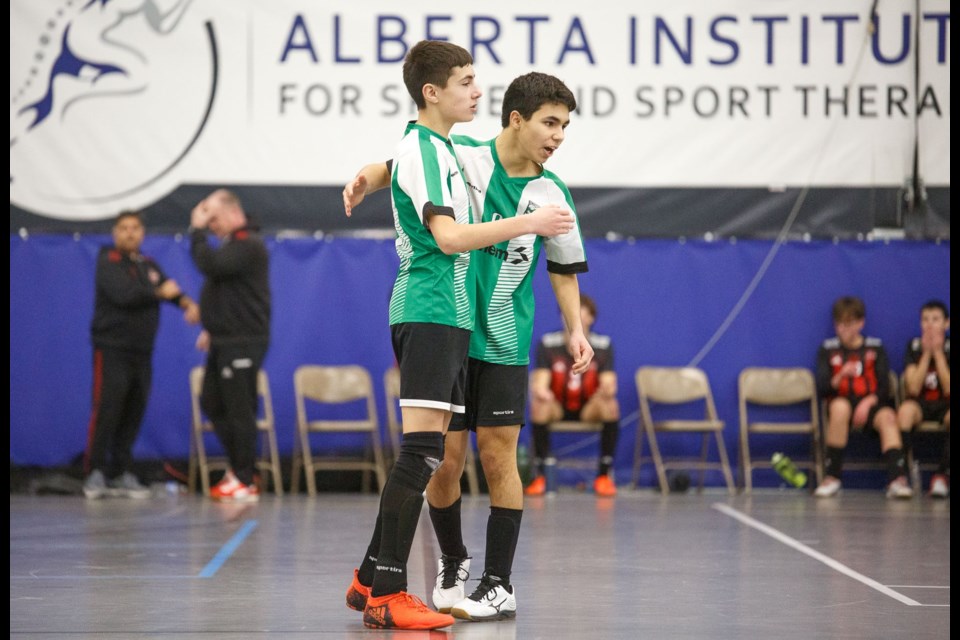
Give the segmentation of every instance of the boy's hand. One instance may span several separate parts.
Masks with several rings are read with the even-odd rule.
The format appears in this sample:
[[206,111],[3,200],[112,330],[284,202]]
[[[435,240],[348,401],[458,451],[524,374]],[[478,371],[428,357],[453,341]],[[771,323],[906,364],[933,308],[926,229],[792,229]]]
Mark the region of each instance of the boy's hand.
[[367,178],[359,173],[351,182],[346,185],[342,193],[345,215],[350,218],[352,212],[352,208],[358,206],[363,200],[366,194],[367,184]]
[[839,375],[847,377],[857,377],[860,373],[860,362],[845,362],[839,371]]
[[582,332],[579,332],[570,334],[568,345],[568,351],[575,360],[571,369],[574,374],[583,374],[588,368],[594,355],[594,350]]
[[574,222],[572,214],[567,208],[556,205],[546,205],[537,209],[528,216],[528,220],[533,226],[532,232],[540,236],[551,237],[565,234],[574,228]]
[[929,331],[923,333],[921,337],[922,350],[932,353],[943,350],[945,341],[945,336],[943,333],[935,331]]
[[861,428],[865,426],[870,410],[878,403],[878,398],[874,393],[859,402],[854,410],[851,423],[854,427]]

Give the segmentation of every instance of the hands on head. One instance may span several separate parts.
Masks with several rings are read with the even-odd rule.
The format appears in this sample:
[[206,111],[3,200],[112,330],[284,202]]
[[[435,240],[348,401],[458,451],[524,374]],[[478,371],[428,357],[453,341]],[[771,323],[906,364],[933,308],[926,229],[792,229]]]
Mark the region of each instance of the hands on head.
[[204,229],[208,226],[210,218],[210,211],[206,199],[195,206],[191,213],[191,219],[190,226],[196,229]]

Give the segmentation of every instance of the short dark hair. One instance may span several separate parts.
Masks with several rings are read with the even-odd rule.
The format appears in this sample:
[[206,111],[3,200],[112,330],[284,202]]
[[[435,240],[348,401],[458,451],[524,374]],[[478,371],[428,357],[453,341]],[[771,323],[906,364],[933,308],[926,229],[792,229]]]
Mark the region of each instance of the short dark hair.
[[926,310],[940,310],[943,314],[945,319],[949,319],[949,312],[945,303],[940,300],[935,300],[927,301],[921,308],[921,314]]
[[409,94],[420,110],[426,107],[422,89],[425,84],[432,84],[441,87],[445,87],[453,69],[473,64],[473,59],[470,53],[458,45],[446,41],[422,40],[412,47],[406,55],[403,66],[403,80]]
[[537,72],[531,72],[514,79],[508,87],[504,95],[501,114],[501,124],[504,128],[508,127],[510,115],[513,111],[517,111],[524,120],[529,120],[537,110],[546,104],[558,104],[566,106],[572,113],[577,107],[576,99],[571,91],[560,79],[548,74]]
[[589,296],[581,292],[580,295],[580,306],[587,309],[591,314],[595,321],[597,318],[597,308],[595,303],[593,299]]
[[865,318],[865,304],[861,299],[853,296],[845,296],[836,300],[833,306],[832,314],[834,322],[840,322],[847,319],[861,320]]
[[144,216],[142,212],[134,210],[124,210],[117,215],[114,220],[113,226],[117,226],[122,221],[127,218],[135,218],[141,225],[145,226]]

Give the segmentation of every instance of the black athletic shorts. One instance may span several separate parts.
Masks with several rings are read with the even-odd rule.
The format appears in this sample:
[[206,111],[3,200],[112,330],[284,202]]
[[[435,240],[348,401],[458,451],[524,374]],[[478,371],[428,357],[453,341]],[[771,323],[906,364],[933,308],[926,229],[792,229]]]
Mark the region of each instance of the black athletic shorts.
[[522,425],[524,420],[527,392],[528,370],[526,365],[503,365],[489,363],[469,357],[467,373],[467,387],[466,410],[464,414],[456,414],[452,417],[449,431],[462,431],[467,429],[475,431],[477,427],[490,427]]
[[467,368],[467,358],[471,332],[460,328],[434,323],[401,323],[390,326],[393,348],[401,373],[400,406],[431,408],[462,413],[465,407],[465,387]]
[[914,398],[910,398],[919,403],[922,413],[922,421],[928,421],[937,422],[942,424],[946,415],[950,408],[949,400],[927,401],[921,401]]
[[[879,433],[876,429],[874,424],[877,413],[884,408],[893,408],[893,404],[891,400],[879,400],[869,411],[866,421],[862,429],[863,432],[874,437],[879,437]],[[862,398],[853,398],[851,404],[854,411],[857,405]],[[849,427],[854,428],[852,424]]]

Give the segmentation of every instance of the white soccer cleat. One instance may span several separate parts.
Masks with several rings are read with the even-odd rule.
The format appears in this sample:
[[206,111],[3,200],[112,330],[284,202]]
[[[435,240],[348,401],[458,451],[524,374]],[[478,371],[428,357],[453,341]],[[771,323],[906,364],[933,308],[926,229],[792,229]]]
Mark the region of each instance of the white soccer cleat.
[[433,593],[433,604],[440,613],[449,613],[452,607],[465,598],[465,583],[469,577],[470,557],[460,558],[443,555],[438,561],[438,572]]
[[468,597],[463,599],[451,609],[450,614],[456,618],[473,621],[492,621],[515,618],[516,614],[516,599],[513,587],[503,587],[497,577],[484,574],[476,590]]

